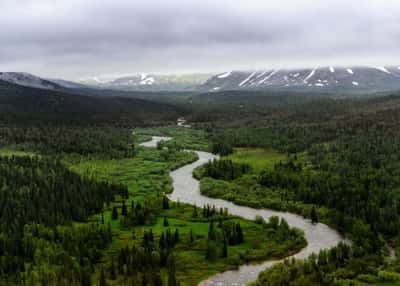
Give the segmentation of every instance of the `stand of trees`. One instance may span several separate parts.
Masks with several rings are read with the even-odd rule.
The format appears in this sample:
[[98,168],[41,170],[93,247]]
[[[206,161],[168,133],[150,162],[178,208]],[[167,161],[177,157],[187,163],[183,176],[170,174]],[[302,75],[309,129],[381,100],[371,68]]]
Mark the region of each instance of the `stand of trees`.
[[[37,257],[41,251],[45,251],[43,255],[52,257],[43,260],[52,265],[60,265],[62,257],[52,256],[53,252],[47,253],[47,248],[53,249],[55,253],[64,252],[67,257],[75,256],[82,257],[82,264],[89,265],[99,258],[96,252],[87,252],[92,249],[97,252],[112,240],[109,230],[94,226],[79,229],[71,228],[61,229],[58,225],[66,225],[73,221],[85,221],[91,215],[101,211],[104,204],[108,204],[117,194],[125,196],[128,192],[125,186],[98,182],[82,177],[68,170],[58,161],[35,157],[0,157],[0,246],[0,270],[4,277],[15,278],[16,273],[34,270],[43,263]],[[30,263],[33,268],[25,269],[26,263]],[[101,236],[101,242],[94,242],[95,238]],[[77,246],[82,250],[78,251]],[[52,273],[56,272],[48,270]]]
[[229,180],[233,180],[249,172],[250,171],[250,167],[248,164],[236,163],[230,160],[214,160],[207,163],[203,166],[203,176],[211,177],[215,179]]
[[114,127],[104,127],[100,128],[96,127],[73,125],[65,125],[39,124],[36,126],[6,126],[0,127],[0,147],[3,146],[13,145],[20,149],[25,150],[38,152],[47,155],[60,155],[64,153],[74,153],[85,156],[90,155],[95,155],[107,158],[112,158],[116,159],[135,156],[135,148],[133,142],[132,130],[130,128]]

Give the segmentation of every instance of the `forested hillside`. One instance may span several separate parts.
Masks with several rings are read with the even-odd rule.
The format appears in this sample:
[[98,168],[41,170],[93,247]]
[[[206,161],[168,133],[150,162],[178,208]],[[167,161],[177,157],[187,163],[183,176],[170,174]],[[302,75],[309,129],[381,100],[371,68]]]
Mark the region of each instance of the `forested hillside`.
[[[231,171],[223,166],[217,166],[219,171],[203,172],[203,176],[213,178],[216,182],[208,178],[202,180],[202,190],[205,195],[223,198],[254,207],[265,207],[296,212],[317,221],[324,221],[352,239],[352,248],[342,246],[301,263],[289,263],[267,270],[260,278],[256,285],[356,285],[361,282],[398,281],[397,267],[387,265],[388,244],[398,250],[399,244],[400,214],[399,171],[400,147],[400,101],[397,95],[388,97],[363,99],[317,99],[311,102],[299,104],[291,103],[266,113],[248,112],[244,117],[237,117],[228,107],[225,113],[220,112],[215,121],[201,124],[208,126],[209,133],[215,144],[233,147],[252,147],[273,148],[281,151],[284,157],[269,168],[238,179],[224,185],[223,192],[219,180],[232,180],[222,175],[214,176],[224,171],[229,175]],[[292,273],[290,277],[281,273]],[[231,116],[236,119],[226,121]]]

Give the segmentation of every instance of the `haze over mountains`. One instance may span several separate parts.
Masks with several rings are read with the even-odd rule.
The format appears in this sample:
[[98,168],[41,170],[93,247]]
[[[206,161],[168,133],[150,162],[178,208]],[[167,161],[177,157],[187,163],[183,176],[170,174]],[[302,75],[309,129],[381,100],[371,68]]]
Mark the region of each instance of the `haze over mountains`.
[[89,88],[134,91],[180,91],[203,92],[212,92],[232,90],[272,90],[305,91],[335,93],[370,93],[400,90],[400,67],[395,66],[387,67],[339,67],[330,66],[314,68],[294,69],[276,69],[253,71],[230,71],[218,74],[194,74],[172,75],[142,74],[111,78],[92,77],[75,82],[58,79],[45,79],[26,73],[0,73],[0,80],[10,82],[18,85],[46,89],[76,89]]

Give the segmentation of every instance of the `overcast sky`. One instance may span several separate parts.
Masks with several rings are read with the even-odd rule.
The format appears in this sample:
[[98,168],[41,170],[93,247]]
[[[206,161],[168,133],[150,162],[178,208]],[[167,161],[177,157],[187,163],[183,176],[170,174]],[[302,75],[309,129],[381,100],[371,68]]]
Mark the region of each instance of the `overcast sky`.
[[25,71],[48,77],[59,77],[74,79],[95,75],[118,75],[142,72],[152,73],[199,72],[219,72],[235,69],[257,69],[281,67],[305,67],[333,65],[400,65],[400,0],[141,0],[0,0],[0,71]]

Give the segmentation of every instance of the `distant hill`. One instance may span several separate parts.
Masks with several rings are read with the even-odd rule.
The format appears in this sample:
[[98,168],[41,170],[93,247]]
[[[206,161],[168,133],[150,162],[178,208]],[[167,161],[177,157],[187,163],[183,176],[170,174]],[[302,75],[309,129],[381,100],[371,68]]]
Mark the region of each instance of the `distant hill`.
[[158,124],[170,121],[173,122],[182,114],[182,110],[174,106],[167,104],[152,102],[144,99],[120,97],[107,97],[89,96],[57,90],[43,89],[22,86],[6,81],[0,80],[0,122],[28,122],[31,120],[45,120],[72,121],[76,123],[87,123],[100,124],[104,123],[123,124],[131,126],[147,124]]
[[55,82],[41,78],[37,76],[28,73],[20,72],[0,72],[0,80],[22,86],[37,88],[44,89],[52,89],[50,90],[62,89],[62,86]]
[[113,79],[97,77],[93,77],[80,80],[79,83],[92,86],[110,89],[115,89],[133,91],[178,91],[193,90],[198,86],[203,84],[214,74],[203,74],[199,73],[193,74],[161,75],[155,74],[143,74],[132,75],[114,78]]

